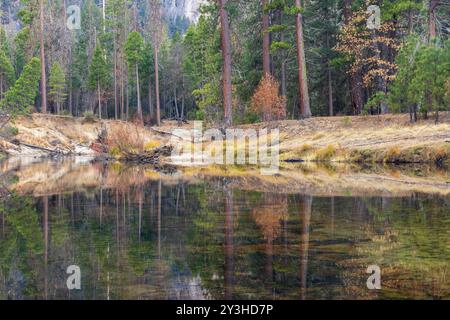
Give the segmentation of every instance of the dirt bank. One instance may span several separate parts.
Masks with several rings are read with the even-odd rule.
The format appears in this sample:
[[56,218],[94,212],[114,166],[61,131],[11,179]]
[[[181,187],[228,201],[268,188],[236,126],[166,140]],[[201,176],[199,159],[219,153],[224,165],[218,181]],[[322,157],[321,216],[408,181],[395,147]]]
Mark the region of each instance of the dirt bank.
[[[242,129],[280,129],[280,158],[284,161],[372,163],[433,163],[444,165],[450,163],[450,112],[442,113],[441,124],[435,125],[433,120],[422,120],[415,124],[410,124],[408,115],[397,115],[315,118],[298,121],[281,121],[241,126]],[[76,118],[61,116],[35,114],[31,116],[18,118],[8,126],[9,135],[0,139],[0,151],[11,156],[29,155],[33,156],[60,155],[91,155],[107,154],[119,158],[120,148],[128,148],[128,151],[141,152],[163,145],[170,144],[170,132],[179,126],[174,122],[165,122],[161,128],[142,127],[120,121],[109,120],[99,121],[94,119]],[[193,123],[183,124],[183,128],[191,128]]]

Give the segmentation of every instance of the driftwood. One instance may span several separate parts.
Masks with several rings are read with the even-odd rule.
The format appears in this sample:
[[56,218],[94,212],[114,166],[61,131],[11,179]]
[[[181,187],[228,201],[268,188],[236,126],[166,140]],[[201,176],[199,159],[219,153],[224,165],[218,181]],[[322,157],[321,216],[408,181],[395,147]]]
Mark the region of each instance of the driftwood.
[[152,127],[150,129],[156,133],[163,135],[166,135],[173,136],[182,140],[189,141],[190,141],[190,137],[184,137],[174,134],[170,132],[165,131],[156,129]]
[[122,158],[122,160],[129,162],[139,163],[144,164],[151,164],[155,165],[160,164],[162,157],[167,157],[171,155],[173,148],[172,146],[162,146],[164,147],[157,148],[150,151],[145,151],[147,152],[137,154],[135,153],[126,153]]
[[54,150],[43,147],[30,144],[25,143],[23,142],[19,142],[20,145],[23,145],[28,147],[31,148],[44,151],[53,154],[63,154],[64,152],[62,150],[58,149],[54,149]]

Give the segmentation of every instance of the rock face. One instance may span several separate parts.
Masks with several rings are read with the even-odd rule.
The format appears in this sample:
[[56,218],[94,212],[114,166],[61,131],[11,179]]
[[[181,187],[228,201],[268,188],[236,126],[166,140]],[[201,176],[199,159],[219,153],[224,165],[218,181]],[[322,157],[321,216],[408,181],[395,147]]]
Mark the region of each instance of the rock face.
[[187,18],[191,22],[197,22],[200,14],[199,9],[201,4],[205,2],[205,0],[163,0],[164,4],[164,11],[167,16],[173,19],[179,18],[179,17],[183,18]]

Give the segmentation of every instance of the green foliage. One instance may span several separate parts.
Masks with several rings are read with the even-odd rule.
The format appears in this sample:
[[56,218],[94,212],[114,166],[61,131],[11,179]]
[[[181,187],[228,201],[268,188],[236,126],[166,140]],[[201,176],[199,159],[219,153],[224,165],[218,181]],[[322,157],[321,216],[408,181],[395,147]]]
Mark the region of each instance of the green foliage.
[[303,14],[305,10],[303,9],[305,8],[301,8],[294,6],[287,6],[285,7],[284,8],[284,12],[289,15],[292,15]]
[[20,75],[26,62],[26,48],[31,38],[31,32],[29,27],[25,27],[19,31],[16,35],[14,39],[15,48],[15,58],[14,62],[15,66],[16,76]]
[[448,110],[449,103],[447,91],[446,83],[450,77],[450,40],[441,45],[436,43],[430,44],[423,44],[416,38],[411,38],[403,47],[397,59],[399,69],[395,80],[390,88],[390,92],[388,98],[390,103],[396,111],[403,111],[414,104],[419,104],[422,112],[436,111],[441,110]]
[[273,41],[271,44],[270,49],[272,53],[276,53],[279,50],[287,50],[292,48],[292,45],[289,43],[285,41]]
[[14,85],[6,92],[5,97],[0,103],[0,110],[13,116],[19,114],[23,114],[29,112],[31,107],[34,105],[35,99],[38,93],[40,76],[40,60],[34,56],[24,68],[21,75]]
[[[6,54],[3,48],[0,47],[0,79],[2,79],[4,84],[8,87],[14,83],[15,79],[14,69],[9,58]],[[1,96],[0,99],[2,98]]]
[[221,96],[219,92],[219,85],[221,66],[220,41],[220,35],[216,26],[215,20],[208,16],[201,16],[198,23],[189,28],[183,40],[184,54],[182,62],[186,88],[188,92],[191,92],[194,99],[194,103],[197,110],[188,113],[197,119],[212,118],[216,118],[218,109],[221,104]]
[[370,99],[368,101],[365,106],[365,111],[372,110],[382,110],[380,109],[382,105],[386,105],[388,99],[386,93],[385,93],[381,91],[372,95]]
[[65,91],[66,85],[65,75],[64,71],[59,63],[55,62],[52,67],[50,71],[49,82],[49,96],[52,101],[58,104],[62,104],[66,96],[67,95]]
[[89,110],[88,110],[83,113],[83,117],[86,119],[83,119],[87,122],[91,122],[95,121],[96,118],[93,112]]
[[98,85],[99,86],[104,89],[109,83],[109,74],[110,72],[106,58],[106,55],[100,43],[98,41],[93,55],[92,61],[89,68],[89,87],[94,90],[98,89]]
[[125,50],[127,58],[129,65],[133,67],[142,60],[142,53],[144,46],[144,42],[142,37],[139,32],[133,31],[135,32],[131,32],[128,36],[127,42],[125,44]]

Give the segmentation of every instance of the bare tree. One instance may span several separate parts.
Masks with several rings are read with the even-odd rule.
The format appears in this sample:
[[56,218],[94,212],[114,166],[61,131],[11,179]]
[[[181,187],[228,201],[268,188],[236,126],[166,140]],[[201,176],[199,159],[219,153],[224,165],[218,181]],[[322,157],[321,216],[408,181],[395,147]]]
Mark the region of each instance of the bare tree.
[[268,31],[270,24],[269,15],[266,11],[267,3],[268,5],[268,0],[261,0],[261,4],[263,12],[262,26],[263,38],[263,76],[265,76],[270,73],[270,38],[269,29]]
[[[363,106],[363,95],[362,78],[360,72],[349,73],[349,81],[351,101],[353,113],[356,115],[361,113]],[[343,12],[344,18],[344,23],[348,23],[351,18],[351,10],[352,0],[344,0],[344,8]]]
[[161,13],[161,9],[162,5],[160,0],[149,0],[150,16],[150,24],[151,34],[154,50],[154,57],[155,79],[156,108],[156,121],[158,126],[162,125],[161,124],[160,107],[159,74],[159,70],[158,57],[159,49],[161,42],[163,25]]
[[44,35],[44,0],[40,0],[39,4],[40,6],[40,45],[41,67],[41,101],[42,105],[41,112],[46,114],[47,110],[47,106],[46,83],[46,73],[45,58]]

